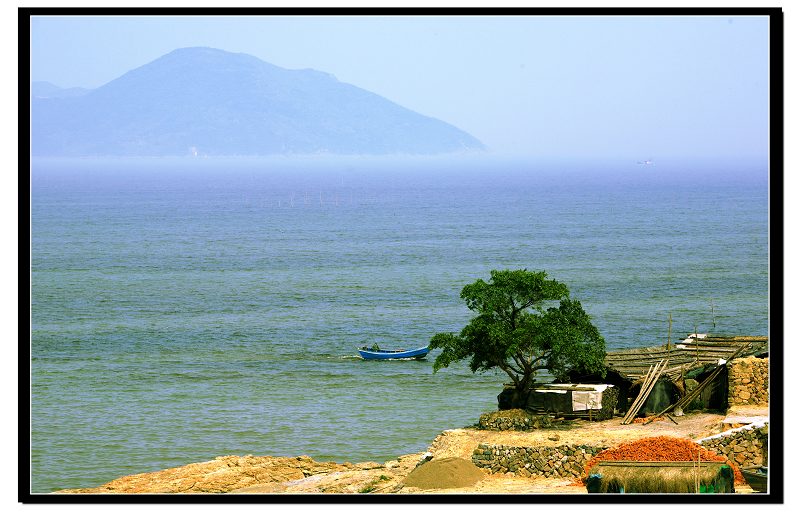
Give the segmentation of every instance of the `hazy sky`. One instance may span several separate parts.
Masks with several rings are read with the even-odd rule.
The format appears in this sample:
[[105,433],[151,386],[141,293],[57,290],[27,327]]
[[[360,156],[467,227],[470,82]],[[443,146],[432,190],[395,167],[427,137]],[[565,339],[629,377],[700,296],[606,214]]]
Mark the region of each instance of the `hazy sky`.
[[569,16],[515,17],[149,17],[36,17],[31,22],[31,80],[46,80],[63,87],[97,87],[174,49],[189,46],[208,46],[252,55],[284,68],[312,68],[334,74],[339,80],[370,90],[417,112],[438,118],[469,132],[496,152],[553,157],[596,157],[638,160],[677,157],[765,157],[768,149],[768,19],[764,17],[573,17]]

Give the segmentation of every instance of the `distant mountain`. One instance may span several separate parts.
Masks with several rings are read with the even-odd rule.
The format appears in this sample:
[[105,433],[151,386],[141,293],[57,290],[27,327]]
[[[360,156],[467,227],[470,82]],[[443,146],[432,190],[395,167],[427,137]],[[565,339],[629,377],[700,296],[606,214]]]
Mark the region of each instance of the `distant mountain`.
[[339,154],[423,154],[483,149],[483,145],[474,137],[442,121],[415,113],[373,93],[339,81],[331,75],[310,69],[287,70],[245,54],[237,54],[209,48],[185,48],[176,50],[79,97],[36,96],[32,100],[32,154],[37,155],[62,156],[108,156],[248,155],[328,153]]
[[31,96],[34,98],[64,98],[81,96],[91,91],[88,89],[75,87],[69,88],[62,88],[48,82],[42,81],[31,82]]

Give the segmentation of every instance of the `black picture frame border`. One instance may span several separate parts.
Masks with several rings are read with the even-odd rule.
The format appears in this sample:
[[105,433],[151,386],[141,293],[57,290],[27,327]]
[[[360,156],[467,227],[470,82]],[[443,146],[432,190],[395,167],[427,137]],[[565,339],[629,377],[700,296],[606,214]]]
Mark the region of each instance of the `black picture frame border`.
[[[18,12],[18,98],[20,107],[27,106],[30,98],[30,18],[36,16],[166,16],[170,15],[259,16],[301,15],[318,16],[395,16],[404,15],[427,16],[488,16],[764,16],[769,18],[770,78],[769,208],[770,324],[770,492],[749,494],[589,494],[585,495],[561,494],[320,494],[40,494],[30,492],[30,340],[19,337],[18,502],[25,504],[241,504],[263,503],[284,504],[452,504],[553,504],[784,504],[784,290],[783,286],[784,256],[784,12],[778,7],[546,7],[461,7],[453,8],[431,7],[277,7],[254,8],[190,7],[19,7]],[[19,243],[19,277],[29,282],[19,283],[18,306],[29,310],[21,313],[30,315],[30,191],[21,187],[18,193],[19,209]],[[18,176],[20,186],[30,186],[30,138],[30,120],[28,111],[20,109],[18,121],[19,149]]]

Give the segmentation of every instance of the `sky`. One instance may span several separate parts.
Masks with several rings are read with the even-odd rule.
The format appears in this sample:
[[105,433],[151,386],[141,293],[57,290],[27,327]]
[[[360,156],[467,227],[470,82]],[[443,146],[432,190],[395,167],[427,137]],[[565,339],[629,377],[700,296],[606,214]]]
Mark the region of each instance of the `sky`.
[[321,16],[187,17],[32,17],[30,46],[31,80],[51,82],[62,87],[96,87],[180,47],[205,46],[246,53],[287,69],[312,68],[333,74],[341,81],[366,89],[417,112],[443,120],[477,137],[493,152],[520,155],[651,160],[670,157],[766,157],[768,140],[768,21],[766,17],[669,16],[578,17],[572,16],[465,16],[327,17]]

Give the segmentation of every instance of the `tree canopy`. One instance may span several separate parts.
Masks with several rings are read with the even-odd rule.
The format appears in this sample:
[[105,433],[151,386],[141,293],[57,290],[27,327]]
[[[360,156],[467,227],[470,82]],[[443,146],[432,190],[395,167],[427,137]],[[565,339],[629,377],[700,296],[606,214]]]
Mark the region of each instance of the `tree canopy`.
[[604,373],[605,342],[578,300],[571,299],[566,285],[548,277],[545,271],[504,270],[492,271],[489,283],[480,279],[464,287],[460,295],[469,309],[476,314],[459,333],[438,333],[430,340],[430,348],[442,350],[434,363],[434,372],[455,362],[469,360],[470,369],[474,372],[499,368],[510,377],[518,392],[528,391],[538,371],[546,370],[558,378],[574,370],[586,373]]

